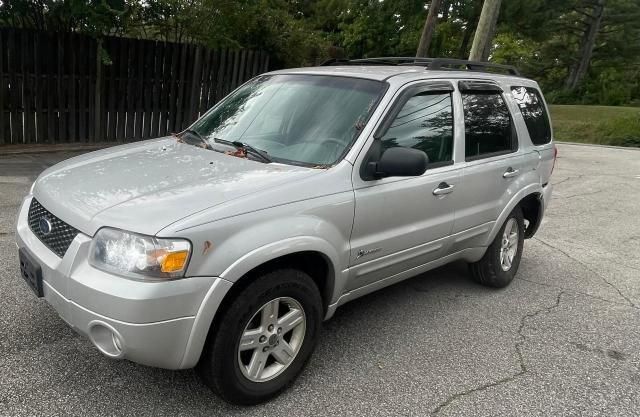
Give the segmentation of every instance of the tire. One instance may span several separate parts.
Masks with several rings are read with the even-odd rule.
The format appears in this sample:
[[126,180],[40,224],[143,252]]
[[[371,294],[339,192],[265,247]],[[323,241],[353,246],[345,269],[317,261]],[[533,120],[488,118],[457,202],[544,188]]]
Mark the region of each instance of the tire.
[[[239,292],[230,303],[210,333],[196,370],[206,384],[217,394],[228,402],[241,405],[251,405],[266,401],[276,396],[296,378],[313,352],[321,327],[323,307],[319,289],[309,275],[294,269],[278,269],[260,276]],[[273,318],[273,307],[278,304],[277,320]],[[242,334],[247,335],[243,341],[244,350],[240,351]],[[281,320],[285,316],[290,317],[289,322]],[[262,369],[252,364],[263,363]],[[294,360],[283,360],[292,356]]]
[[[469,264],[469,269],[472,276],[475,281],[483,285],[498,288],[503,288],[510,284],[517,272],[522,254],[524,239],[524,220],[521,208],[517,206],[509,215],[500,229],[498,233],[482,258],[477,262]],[[513,246],[506,245],[507,247],[516,249],[512,259],[508,261],[510,259],[508,249],[506,255],[507,259],[503,262],[501,256],[503,252],[503,238],[505,238],[505,230],[509,225],[510,231],[517,230],[517,239],[512,238]]]

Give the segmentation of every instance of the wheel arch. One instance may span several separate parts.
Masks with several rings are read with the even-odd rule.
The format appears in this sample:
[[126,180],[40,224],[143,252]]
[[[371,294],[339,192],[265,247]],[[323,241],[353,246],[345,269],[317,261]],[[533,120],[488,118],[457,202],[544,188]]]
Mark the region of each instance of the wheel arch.
[[226,294],[221,307],[224,307],[225,301],[232,299],[234,295],[239,292],[261,275],[273,270],[283,268],[292,268],[300,270],[304,272],[311,277],[318,287],[323,301],[323,308],[325,312],[332,299],[335,283],[336,274],[334,265],[329,256],[318,250],[299,250],[277,256],[262,262],[254,266],[232,281],[234,283],[230,291]]
[[538,184],[532,184],[522,189],[511,198],[496,220],[491,231],[488,236],[484,246],[488,246],[492,242],[508,216],[518,205],[522,208],[524,218],[530,222],[525,231],[525,238],[529,238],[533,236],[539,227],[544,213],[544,205],[542,192]]
[[533,237],[537,231],[541,223],[544,211],[544,206],[543,197],[541,192],[537,192],[525,196],[518,204],[522,209],[524,218],[527,222],[524,235],[525,239]]
[[[259,276],[274,269],[285,267],[292,267],[301,270],[309,275],[317,285],[323,301],[323,312],[326,313],[334,295],[336,276],[336,258],[325,251],[319,249],[317,241],[312,244],[308,240],[306,245],[300,242],[293,244],[292,240],[300,240],[301,238],[288,239],[287,245],[281,243],[280,248],[290,248],[279,251],[274,248],[275,243],[251,252],[233,264],[222,273],[219,279],[223,284],[225,290],[223,294],[210,290],[205,298],[196,318],[180,368],[182,369],[194,367],[199,360],[207,340],[213,332],[211,330],[217,328],[217,322],[237,294],[245,288]],[[312,236],[311,240],[322,240]]]

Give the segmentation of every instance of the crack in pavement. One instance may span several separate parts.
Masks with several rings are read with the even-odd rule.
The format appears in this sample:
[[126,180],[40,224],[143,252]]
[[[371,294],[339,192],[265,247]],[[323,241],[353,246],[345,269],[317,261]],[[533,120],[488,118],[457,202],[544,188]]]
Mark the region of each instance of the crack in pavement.
[[630,307],[640,311],[640,307],[636,306],[630,306],[627,302],[623,303],[615,301],[600,297],[595,295],[569,288],[560,286],[543,283],[519,277],[515,277],[516,280],[524,281],[530,283],[544,287],[557,289],[562,290],[567,293],[570,293],[584,296],[598,300],[603,301],[607,303],[626,307]]
[[578,175],[576,176],[569,176],[566,178],[557,182],[555,182],[554,181],[553,186],[557,186],[563,183],[573,179],[579,179],[583,177],[585,175]]
[[578,263],[590,272],[598,277],[609,286],[617,291],[620,296],[625,300],[626,300],[629,305],[634,308],[638,308],[639,307],[618,288],[618,287],[608,280],[602,275],[594,270],[589,266],[583,262],[570,255],[563,250],[537,237],[531,238],[549,247],[558,251],[570,259]]
[[455,401],[470,394],[484,391],[490,388],[499,386],[512,381],[528,372],[528,368],[522,352],[522,346],[526,343],[527,339],[523,332],[527,324],[527,320],[544,313],[548,314],[560,305],[561,297],[565,292],[564,290],[559,292],[553,305],[548,307],[541,308],[533,312],[528,313],[521,317],[519,327],[517,331],[519,339],[514,346],[518,360],[519,371],[511,375],[489,383],[454,394],[450,396],[436,407],[431,413],[431,415],[436,415],[446,407]]
[[[631,174],[627,175],[622,173],[611,173],[593,172],[588,174],[569,175],[571,174],[585,171],[572,170],[564,168],[560,168],[556,167],[558,170],[558,175],[566,175],[575,178],[588,176],[589,178],[602,177],[612,177],[620,179],[638,179],[635,175]],[[557,182],[552,184],[557,185]],[[560,180],[565,181],[566,179]]]
[[575,194],[567,196],[557,195],[554,196],[554,198],[569,199],[577,197],[589,196],[601,193],[610,190],[606,190],[602,189],[604,190],[598,190],[590,192]]

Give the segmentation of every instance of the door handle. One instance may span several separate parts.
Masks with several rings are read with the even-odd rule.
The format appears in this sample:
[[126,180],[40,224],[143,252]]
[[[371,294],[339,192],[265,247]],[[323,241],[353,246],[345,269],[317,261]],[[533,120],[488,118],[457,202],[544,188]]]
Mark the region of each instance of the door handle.
[[438,187],[433,190],[433,194],[436,195],[443,195],[448,194],[452,192],[455,186],[453,185],[449,185],[449,184],[445,182],[441,182],[438,186]]
[[519,170],[517,169],[514,170],[512,167],[510,167],[502,174],[503,178],[509,178],[517,176],[519,174]]

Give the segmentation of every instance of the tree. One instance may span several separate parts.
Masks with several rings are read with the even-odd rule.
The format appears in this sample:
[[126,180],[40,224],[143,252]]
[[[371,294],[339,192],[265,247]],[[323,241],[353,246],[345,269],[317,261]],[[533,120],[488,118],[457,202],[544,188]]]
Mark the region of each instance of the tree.
[[121,34],[125,32],[129,21],[131,8],[126,0],[5,0],[0,2],[0,24],[8,26],[54,31],[79,32],[88,33],[95,37],[99,36]]
[[275,67],[291,67],[317,64],[329,56],[351,58],[382,56],[435,56],[477,59],[516,65],[523,74],[539,81],[549,101],[559,103],[606,104],[640,104],[640,0],[438,0],[0,0],[0,26],[91,34],[97,41],[99,54],[98,71],[110,59],[99,45],[103,37],[111,35],[197,44],[213,48],[246,48],[267,51]]
[[606,0],[596,0],[592,6],[590,12],[586,12],[576,8],[574,10],[579,13],[584,15],[584,20],[582,21],[583,31],[579,51],[579,57],[575,64],[572,66],[567,78],[565,85],[566,89],[570,91],[574,90],[582,81],[586,74],[590,64],[596,40],[601,24],[604,12],[604,8]]
[[500,9],[501,0],[485,0],[483,5],[482,10],[474,38],[469,58],[469,60],[476,61],[486,61],[488,58],[491,42],[494,36],[498,16]]
[[416,57],[427,57],[428,55],[429,49],[435,30],[437,22],[437,17],[440,7],[441,0],[432,0],[429,6],[427,18],[424,25],[418,48],[417,47]]

